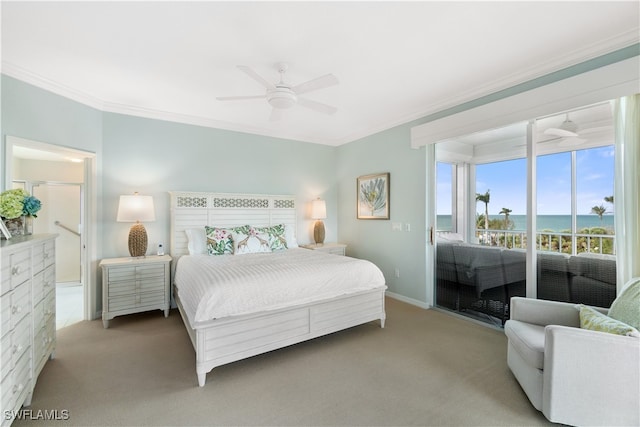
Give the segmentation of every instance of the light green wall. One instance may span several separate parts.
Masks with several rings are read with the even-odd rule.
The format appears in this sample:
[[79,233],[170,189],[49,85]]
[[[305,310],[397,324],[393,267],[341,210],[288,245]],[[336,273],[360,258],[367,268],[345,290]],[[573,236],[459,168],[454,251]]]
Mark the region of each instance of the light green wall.
[[[425,273],[425,151],[410,148],[410,128],[415,125],[411,123],[390,129],[339,147],[338,152],[338,203],[339,209],[338,240],[348,244],[348,255],[370,260],[380,267],[383,272],[390,292],[401,296],[419,305],[423,305],[426,300]],[[356,181],[358,176],[385,172],[390,172],[390,220],[360,220],[356,218]],[[403,231],[392,231],[392,223],[401,223]],[[399,277],[395,276],[396,267],[399,271]],[[408,223],[411,231],[405,231]]]
[[41,89],[2,74],[1,86],[2,118],[2,134],[16,136],[26,139],[54,144],[77,149],[98,153],[102,142],[102,112],[77,102]]
[[149,237],[149,247],[156,247],[161,240],[169,248],[169,191],[210,191],[230,193],[291,194],[296,195],[298,206],[298,239],[300,243],[309,243],[312,239],[312,223],[308,214],[308,206],[311,200],[320,197],[326,200],[328,217],[325,222],[328,242],[337,240],[337,210],[334,167],[337,149],[333,147],[163,121],[110,113],[104,113],[103,169],[102,176],[105,235],[114,236],[103,243],[104,257],[127,255],[127,235],[129,225],[115,222],[119,194],[139,193],[153,196],[156,210],[156,222],[145,224]]

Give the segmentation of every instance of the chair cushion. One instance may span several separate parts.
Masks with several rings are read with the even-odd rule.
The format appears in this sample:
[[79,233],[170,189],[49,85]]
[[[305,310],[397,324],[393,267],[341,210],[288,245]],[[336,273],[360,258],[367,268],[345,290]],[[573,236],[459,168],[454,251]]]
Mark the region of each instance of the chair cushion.
[[505,325],[505,333],[515,349],[527,363],[536,368],[542,370],[544,362],[544,354],[545,330],[544,326],[527,323],[516,320],[508,320]]
[[631,282],[613,302],[609,310],[608,315],[612,318],[625,323],[637,329],[640,329],[640,278],[633,278]]
[[580,327],[584,329],[621,335],[640,337],[640,333],[633,327],[627,324],[612,318],[589,307],[582,305],[579,306],[580,315]]

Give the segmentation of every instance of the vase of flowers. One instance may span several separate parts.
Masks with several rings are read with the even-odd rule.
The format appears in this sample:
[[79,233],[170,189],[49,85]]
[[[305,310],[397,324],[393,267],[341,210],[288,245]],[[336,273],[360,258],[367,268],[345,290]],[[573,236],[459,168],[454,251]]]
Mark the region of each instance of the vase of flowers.
[[11,235],[33,234],[33,223],[32,219],[37,217],[37,213],[41,208],[41,201],[22,189],[12,189],[0,193],[0,217],[7,227]]

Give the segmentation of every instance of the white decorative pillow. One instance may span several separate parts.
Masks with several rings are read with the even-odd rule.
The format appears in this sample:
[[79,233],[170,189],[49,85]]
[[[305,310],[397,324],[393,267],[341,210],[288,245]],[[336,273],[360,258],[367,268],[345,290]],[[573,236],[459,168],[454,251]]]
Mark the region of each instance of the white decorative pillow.
[[297,240],[295,236],[295,228],[288,224],[286,225],[285,226],[285,237],[286,235],[287,248],[297,248],[298,244]]
[[279,224],[274,226],[266,227],[254,227],[254,230],[258,233],[262,233],[267,235],[269,244],[271,251],[277,251],[287,249],[287,241],[285,235],[285,224]]
[[236,227],[232,229],[232,234],[234,253],[235,255],[239,255],[253,253],[271,252],[271,248],[269,242],[269,235],[266,233],[261,231],[257,228],[248,225],[241,227]]
[[190,255],[201,254],[207,254],[207,238],[206,234],[205,227],[201,227],[197,228],[193,228],[184,230],[188,240],[188,251]]
[[234,248],[232,233],[233,229],[213,227],[205,226],[205,229],[207,241],[207,251],[209,255],[220,255],[233,254]]

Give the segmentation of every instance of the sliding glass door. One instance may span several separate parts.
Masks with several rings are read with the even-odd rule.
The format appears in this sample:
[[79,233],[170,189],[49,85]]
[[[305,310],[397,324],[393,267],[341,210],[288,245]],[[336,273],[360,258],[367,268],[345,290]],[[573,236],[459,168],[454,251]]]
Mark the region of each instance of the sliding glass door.
[[[615,231],[612,212],[614,208],[614,137],[610,102],[581,109],[439,143],[435,150],[435,182],[426,187],[436,189],[436,218],[435,259],[433,264],[435,303],[438,307],[500,326],[509,317],[509,299],[515,295],[609,307],[616,295]],[[527,212],[534,212],[535,220],[528,220]],[[527,230],[534,223],[534,231]],[[527,294],[527,280],[531,283]]]

